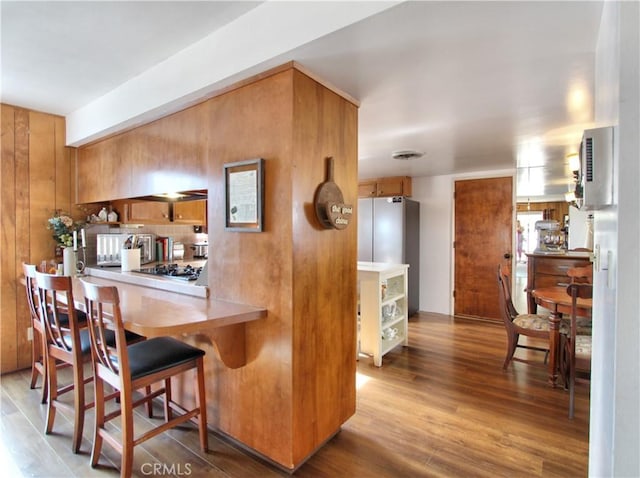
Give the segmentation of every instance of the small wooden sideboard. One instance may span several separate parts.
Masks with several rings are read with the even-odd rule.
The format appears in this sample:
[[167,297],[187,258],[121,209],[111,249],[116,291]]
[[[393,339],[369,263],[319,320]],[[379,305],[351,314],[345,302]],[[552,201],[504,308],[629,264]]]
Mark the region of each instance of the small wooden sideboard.
[[408,345],[408,282],[407,275],[409,264],[394,264],[363,262],[358,262],[358,279],[359,301],[359,343],[358,352],[372,355],[375,366],[380,367],[382,363],[382,356],[392,349],[401,344]]
[[574,252],[570,251],[563,254],[546,254],[530,253],[526,254],[528,263],[527,272],[527,288],[526,286],[527,297],[528,313],[536,313],[537,307],[535,299],[531,293],[534,289],[558,286],[567,286],[570,281],[567,272],[570,268],[579,267],[583,267],[591,265],[589,252]]

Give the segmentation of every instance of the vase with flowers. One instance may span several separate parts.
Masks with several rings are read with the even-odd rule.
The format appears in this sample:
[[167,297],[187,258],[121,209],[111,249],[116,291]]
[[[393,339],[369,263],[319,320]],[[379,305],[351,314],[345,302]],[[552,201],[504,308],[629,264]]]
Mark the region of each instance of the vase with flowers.
[[56,242],[59,247],[69,247],[73,246],[73,233],[79,229],[80,223],[75,222],[68,214],[63,213],[59,210],[56,210],[53,216],[48,219],[47,229],[54,231],[52,235]]
[[80,227],[80,223],[74,221],[69,215],[57,210],[52,217],[48,218],[47,228],[53,231],[52,237],[56,240],[56,256],[63,256],[64,270],[65,275],[75,275],[76,265],[76,260],[75,251],[77,247],[77,231]]

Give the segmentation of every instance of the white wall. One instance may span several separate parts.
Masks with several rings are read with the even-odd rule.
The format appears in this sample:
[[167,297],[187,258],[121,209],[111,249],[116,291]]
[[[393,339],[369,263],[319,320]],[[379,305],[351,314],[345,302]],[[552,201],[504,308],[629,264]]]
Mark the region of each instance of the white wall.
[[420,236],[420,295],[419,300],[420,310],[445,314],[450,314],[451,278],[452,209],[452,191],[453,183],[450,176],[436,176],[432,177],[413,178],[413,199],[420,202],[420,223],[421,227]]
[[605,477],[640,477],[640,354],[638,344],[640,337],[639,310],[640,298],[640,196],[638,192],[640,138],[640,115],[639,32],[640,4],[636,2],[605,2],[596,54],[596,122],[603,125],[610,124],[616,125],[614,165],[614,206],[594,212],[594,246],[599,249],[600,261],[596,261],[594,275],[594,318],[592,369],[589,470],[590,476]]
[[186,104],[193,104],[238,81],[281,64],[281,55],[309,42],[395,6],[396,2],[364,2],[265,2],[221,28],[75,111],[66,116],[66,140],[68,145],[78,146],[113,133],[183,109]]
[[515,169],[453,175],[447,175],[428,177],[414,177],[412,184],[413,194],[412,199],[420,202],[420,222],[421,226],[420,237],[421,246],[420,253],[420,310],[445,314],[451,314],[453,310],[452,292],[453,286],[453,251],[452,247],[453,235],[453,194],[454,184],[456,180],[511,176],[515,177]]

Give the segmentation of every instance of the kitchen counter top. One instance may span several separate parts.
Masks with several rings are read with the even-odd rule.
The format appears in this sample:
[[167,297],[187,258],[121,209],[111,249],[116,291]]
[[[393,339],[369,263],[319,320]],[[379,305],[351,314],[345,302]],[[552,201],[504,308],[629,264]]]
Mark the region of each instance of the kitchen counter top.
[[[161,276],[155,276],[132,272],[122,272],[120,267],[103,267],[94,265],[85,267],[85,274],[89,276],[108,279],[129,284],[143,286],[191,296],[205,298],[209,297],[209,288],[206,286],[195,285],[195,281],[184,281],[168,278]],[[173,261],[181,266],[189,264],[195,267],[203,266],[207,260],[194,260],[192,261]],[[153,263],[151,264],[144,264],[143,267],[149,267],[159,263]]]
[[[116,285],[114,280],[99,277],[95,276],[73,277],[72,283],[76,307],[84,310],[84,289],[80,280],[102,285],[117,286],[124,323],[126,329],[147,337],[192,335],[207,339],[214,346],[224,364],[230,368],[238,368],[246,365],[246,336],[245,327],[246,323],[267,317],[267,309],[259,307],[209,298],[196,297],[157,288],[122,282]],[[122,277],[128,277],[128,273],[121,273]],[[113,270],[110,274],[119,274]]]

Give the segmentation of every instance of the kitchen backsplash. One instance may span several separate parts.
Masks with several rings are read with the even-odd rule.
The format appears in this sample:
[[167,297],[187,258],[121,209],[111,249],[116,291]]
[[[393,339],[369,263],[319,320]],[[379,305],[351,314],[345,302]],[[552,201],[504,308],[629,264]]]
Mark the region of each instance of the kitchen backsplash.
[[92,224],[86,227],[85,230],[87,240],[86,255],[88,264],[92,265],[96,264],[96,234],[121,234],[125,233],[138,234],[147,233],[162,237],[172,237],[174,242],[180,242],[184,244],[184,260],[189,260],[193,259],[193,251],[190,246],[192,243],[200,243],[209,241],[206,233],[194,233],[194,227],[188,225],[146,226],[138,228],[114,227],[107,225]]

